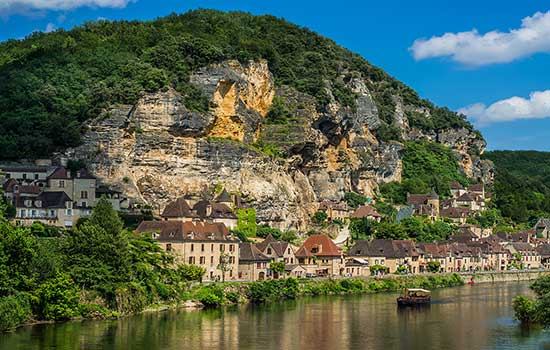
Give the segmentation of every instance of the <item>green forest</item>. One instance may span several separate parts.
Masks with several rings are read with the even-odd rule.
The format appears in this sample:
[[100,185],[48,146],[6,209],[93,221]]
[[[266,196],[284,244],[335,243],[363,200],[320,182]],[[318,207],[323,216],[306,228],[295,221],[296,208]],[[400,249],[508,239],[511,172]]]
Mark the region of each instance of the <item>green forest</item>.
[[493,151],[484,153],[483,157],[494,162],[496,170],[494,188],[496,196],[494,204],[501,212],[504,217],[510,218],[516,222],[527,223],[532,226],[542,216],[550,217],[550,153],[534,151]]
[[175,14],[152,21],[104,21],[86,23],[69,31],[59,30],[52,33],[35,33],[22,40],[10,40],[0,44],[0,159],[16,159],[48,156],[54,151],[79,144],[84,121],[98,115],[102,109],[112,104],[132,104],[144,93],[172,87],[183,94],[186,107],[192,110],[204,111],[210,108],[209,97],[189,82],[190,74],[199,67],[229,59],[236,59],[242,62],[262,58],[266,59],[278,85],[287,85],[315,97],[321,110],[329,100],[325,87],[328,82],[335,98],[353,111],[355,107],[355,96],[345,82],[358,74],[367,79],[381,117],[386,123],[378,130],[379,138],[385,140],[398,139],[399,135],[392,129],[395,104],[392,96],[400,96],[406,105],[427,108],[432,116],[429,120],[410,114],[413,125],[421,129],[444,129],[452,127],[473,128],[462,116],[443,108],[436,107],[428,101],[420,99],[414,91],[357,55],[339,46],[334,42],[311,31],[272,16],[258,16],[237,12],[226,13],[210,10],[199,10],[180,15]]

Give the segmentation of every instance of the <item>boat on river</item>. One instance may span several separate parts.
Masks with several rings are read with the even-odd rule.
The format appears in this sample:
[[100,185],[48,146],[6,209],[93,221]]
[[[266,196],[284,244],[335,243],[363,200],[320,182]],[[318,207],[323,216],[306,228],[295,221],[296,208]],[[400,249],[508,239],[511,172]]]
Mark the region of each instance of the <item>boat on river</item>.
[[412,306],[429,305],[431,301],[431,293],[429,290],[416,288],[409,288],[404,290],[402,296],[397,298],[397,302],[398,306]]

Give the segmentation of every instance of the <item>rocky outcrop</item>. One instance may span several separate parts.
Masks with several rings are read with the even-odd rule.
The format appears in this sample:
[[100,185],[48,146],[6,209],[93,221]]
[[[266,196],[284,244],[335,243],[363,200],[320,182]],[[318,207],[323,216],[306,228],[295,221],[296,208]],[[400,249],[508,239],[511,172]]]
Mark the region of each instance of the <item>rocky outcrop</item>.
[[[401,181],[403,144],[396,142],[384,143],[377,139],[375,132],[385,122],[380,119],[377,106],[368,88],[368,81],[356,75],[345,83],[356,96],[355,108],[341,106],[332,95],[330,81],[325,84],[330,101],[327,106],[319,106],[315,98],[286,86],[276,87],[266,61],[252,62],[244,65],[232,60],[200,69],[192,75],[191,82],[211,97],[212,108],[207,112],[196,112],[187,108],[181,95],[173,89],[145,95],[134,105],[112,107],[89,125],[81,146],[67,151],[63,156],[86,160],[93,172],[105,182],[154,207],[156,212],[162,210],[166,203],[184,194],[202,195],[220,183],[229,191],[238,192],[256,210],[259,221],[284,229],[293,228],[304,230],[320,201],[326,199],[341,200],[346,192],[355,191],[373,197],[380,183]],[[396,96],[394,122],[405,140],[426,139],[448,145],[460,156],[463,171],[471,177],[491,179],[492,166],[479,160],[476,154],[484,151],[485,143],[477,134],[465,129],[424,132],[410,128],[406,111],[411,108]],[[275,96],[284,101],[290,118],[284,122],[265,120]],[[273,159],[261,150],[267,145],[278,148],[285,157]]]

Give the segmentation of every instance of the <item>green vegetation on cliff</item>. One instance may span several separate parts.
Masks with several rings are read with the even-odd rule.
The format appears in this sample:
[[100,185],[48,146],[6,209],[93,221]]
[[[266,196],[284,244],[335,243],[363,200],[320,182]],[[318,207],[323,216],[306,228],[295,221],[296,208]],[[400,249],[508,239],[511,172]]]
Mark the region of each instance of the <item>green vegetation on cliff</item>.
[[447,147],[438,143],[424,142],[406,142],[403,160],[403,179],[401,183],[393,182],[382,185],[380,189],[382,197],[386,200],[395,204],[404,204],[406,201],[406,193],[424,194],[431,193],[433,190],[441,196],[446,197],[450,195],[449,183],[453,181],[457,181],[465,185],[468,185],[468,180],[464,174],[460,171],[457,156]]
[[[313,32],[272,16],[254,16],[244,13],[225,13],[209,10],[199,10],[146,22],[126,21],[87,23],[69,31],[59,30],[52,33],[35,33],[23,40],[11,40],[0,44],[0,159],[46,156],[53,151],[79,144],[83,121],[95,116],[108,105],[134,103],[142,94],[172,86],[184,95],[185,104],[190,110],[204,111],[209,108],[209,97],[189,82],[191,73],[202,66],[229,59],[236,59],[242,62],[262,58],[266,59],[278,85],[287,85],[315,97],[319,108],[323,109],[330,100],[329,92],[343,105],[355,110],[355,95],[346,84],[358,74],[367,79],[382,120],[388,123],[380,129],[382,139],[395,139],[400,136],[392,131],[395,106],[394,96],[399,97],[409,109],[424,108],[432,116],[428,121],[416,116],[413,124],[419,128],[435,130],[458,126],[472,128],[461,116],[420,99],[414,91],[360,57]],[[270,114],[270,121],[283,124],[287,118],[284,108],[276,104],[277,109]]]
[[494,162],[496,170],[494,187],[495,193],[495,206],[500,209],[502,216],[510,218],[517,222],[528,223],[532,226],[541,217],[550,217],[550,152],[524,151],[494,151],[485,153],[483,157]]

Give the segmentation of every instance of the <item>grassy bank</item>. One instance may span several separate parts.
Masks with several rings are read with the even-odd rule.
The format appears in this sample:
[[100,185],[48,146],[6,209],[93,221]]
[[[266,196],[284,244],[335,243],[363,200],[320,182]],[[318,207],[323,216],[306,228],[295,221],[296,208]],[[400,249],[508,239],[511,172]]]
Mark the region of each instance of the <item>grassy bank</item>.
[[389,276],[385,278],[355,278],[333,279],[299,279],[291,278],[276,280],[269,280],[254,282],[234,282],[197,285],[190,290],[187,298],[199,301],[206,307],[220,307],[224,305],[242,303],[263,303],[292,299],[307,296],[360,294],[382,292],[399,291],[405,288],[424,288],[429,289],[459,286],[464,285],[464,281],[457,273],[447,275],[409,276]]

